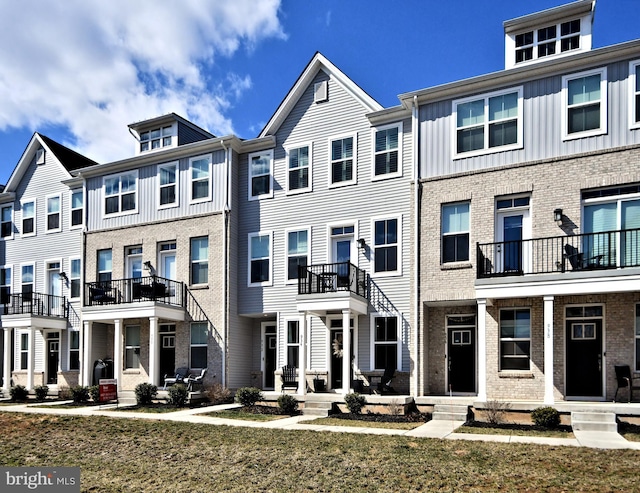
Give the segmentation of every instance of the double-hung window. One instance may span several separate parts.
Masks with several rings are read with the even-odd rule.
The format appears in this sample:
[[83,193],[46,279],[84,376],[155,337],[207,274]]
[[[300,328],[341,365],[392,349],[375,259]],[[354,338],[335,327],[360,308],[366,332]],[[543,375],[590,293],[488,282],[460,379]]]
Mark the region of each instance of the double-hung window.
[[584,137],[606,133],[607,129],[607,73],[606,68],[565,76],[562,79],[563,88],[562,92],[564,108],[563,115],[563,139],[568,139]]
[[356,135],[350,135],[338,138],[334,138],[330,140],[330,162],[331,168],[330,185],[342,185],[351,184],[356,182],[356,162],[357,158],[356,147]]
[[208,284],[208,268],[209,246],[208,237],[191,238],[191,284]]
[[629,77],[630,99],[630,128],[640,128],[640,60],[629,63]]
[[11,267],[0,268],[0,304],[9,304],[12,284],[12,271]]
[[69,336],[69,370],[80,370],[80,334],[79,330],[71,330],[68,332]]
[[98,265],[97,278],[99,282],[106,282],[111,281],[112,277],[112,249],[105,249],[97,251],[98,261]]
[[20,334],[20,370],[27,370],[28,368],[29,341],[29,334],[24,332]]
[[178,204],[178,162],[174,162],[158,166],[158,188],[159,208],[165,208],[179,205]]
[[273,196],[273,150],[249,154],[249,200],[253,200]]
[[138,171],[133,171],[117,175],[108,176],[104,178],[104,194],[105,198],[104,207],[104,211],[105,215],[124,213],[133,213],[137,212],[137,189]]
[[398,261],[400,222],[399,218],[374,220],[374,273],[397,273],[399,269]]
[[289,231],[288,230],[286,238],[287,242],[286,248],[287,254],[287,280],[293,280],[298,279],[298,273],[299,267],[306,267],[309,263],[310,229],[303,229],[305,230]]
[[81,227],[83,225],[84,207],[84,197],[83,190],[73,190],[71,193],[71,228],[77,227]]
[[530,309],[504,309],[500,311],[500,370],[530,370],[530,363],[531,329]]
[[257,233],[250,233],[248,237],[249,261],[249,274],[248,285],[271,285],[271,243],[272,237],[270,232],[259,232]]
[[34,290],[34,273],[35,269],[33,264],[23,264],[21,267],[21,292],[23,296],[24,301],[31,301],[31,294]]
[[465,157],[490,152],[494,152],[522,148],[522,87],[488,94],[483,97],[476,97],[453,101],[453,107],[455,130],[455,136],[454,157]]
[[299,367],[299,348],[300,344],[299,339],[299,322],[296,320],[288,320],[287,323],[287,365],[295,367]]
[[134,325],[132,326],[126,326],[125,331],[125,369],[138,369],[140,364],[140,326]]
[[61,231],[61,198],[59,194],[55,196],[51,196],[46,198],[47,213],[47,223],[46,232],[57,232]]
[[211,191],[212,187],[211,180],[211,167],[212,159],[210,155],[195,157],[190,159],[191,202],[194,203],[207,201],[211,199]]
[[0,210],[0,237],[5,238],[9,238],[13,237],[13,208],[12,204],[7,206],[2,206]]
[[296,148],[287,149],[286,153],[287,169],[287,189],[290,193],[307,191],[311,189],[311,144],[307,144]]
[[385,178],[402,175],[401,149],[402,131],[402,123],[372,129],[374,133],[374,160],[373,179]]
[[32,235],[36,234],[36,224],[35,219],[36,207],[36,203],[35,199],[31,200],[26,200],[22,201],[21,207],[22,211],[22,236]]
[[81,291],[81,258],[70,258],[70,273],[69,277],[70,287],[70,298],[79,298]]
[[463,202],[461,203],[442,205],[442,263],[469,261],[469,218],[470,202]]
[[192,322],[190,329],[190,368],[195,369],[202,369],[207,368],[208,327],[208,324],[205,322]]
[[373,369],[378,370],[385,370],[390,368],[397,369],[398,367],[399,336],[398,329],[398,318],[394,316],[389,317],[381,316],[375,316],[373,323]]

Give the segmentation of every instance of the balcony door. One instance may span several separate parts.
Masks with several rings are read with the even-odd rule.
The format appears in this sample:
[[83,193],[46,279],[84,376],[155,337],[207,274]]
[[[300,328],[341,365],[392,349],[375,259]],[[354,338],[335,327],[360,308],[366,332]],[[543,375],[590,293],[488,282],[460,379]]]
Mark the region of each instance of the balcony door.
[[61,306],[61,302],[60,298],[62,295],[62,282],[60,278],[60,262],[47,262],[47,294],[52,296],[46,301],[53,314],[57,314]]
[[129,280],[127,282],[126,289],[130,292],[128,298],[140,299],[140,286],[142,275],[142,246],[137,246],[135,247],[128,247],[126,250],[126,276]]
[[529,197],[522,197],[498,199],[496,205],[496,244],[496,272],[507,274],[521,274],[530,272],[531,258],[529,242],[523,241],[531,238],[531,226],[529,206]]
[[355,263],[353,256],[355,250],[355,244],[354,226],[351,225],[347,226],[331,227],[332,236],[331,241],[331,263],[341,264],[336,266],[337,278],[337,288],[349,286],[349,263]]

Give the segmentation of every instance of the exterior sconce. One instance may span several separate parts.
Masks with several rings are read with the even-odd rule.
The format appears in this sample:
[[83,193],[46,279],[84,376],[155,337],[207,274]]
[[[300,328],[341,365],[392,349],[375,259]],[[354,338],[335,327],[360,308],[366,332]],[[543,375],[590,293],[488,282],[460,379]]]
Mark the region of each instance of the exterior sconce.
[[553,211],[554,219],[554,220],[558,226],[561,226],[563,221],[563,213],[562,209],[558,208]]
[[150,261],[146,261],[143,263],[145,270],[150,271],[151,271],[153,267],[152,266]]
[[66,283],[69,280],[65,272],[63,271],[59,273],[59,279],[60,279]]
[[358,246],[358,248],[364,249],[366,245],[365,239],[361,238],[357,240]]

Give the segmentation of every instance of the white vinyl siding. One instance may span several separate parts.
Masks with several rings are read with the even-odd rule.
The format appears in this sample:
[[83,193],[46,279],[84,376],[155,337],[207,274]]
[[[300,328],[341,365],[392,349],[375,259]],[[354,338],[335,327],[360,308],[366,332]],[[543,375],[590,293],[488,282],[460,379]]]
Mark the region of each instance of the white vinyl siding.
[[563,109],[562,113],[563,133],[563,140],[600,135],[607,132],[607,72],[606,68],[566,76],[562,77],[562,87]]

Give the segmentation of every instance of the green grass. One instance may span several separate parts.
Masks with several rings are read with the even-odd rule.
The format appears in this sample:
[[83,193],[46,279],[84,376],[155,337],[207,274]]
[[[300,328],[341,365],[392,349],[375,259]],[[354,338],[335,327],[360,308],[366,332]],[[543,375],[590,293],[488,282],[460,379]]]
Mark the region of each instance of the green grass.
[[463,425],[455,430],[455,433],[476,434],[502,435],[513,436],[533,436],[559,438],[574,438],[573,433],[569,431],[548,429],[546,430],[532,428],[528,429],[508,429],[496,427],[495,428],[485,427],[476,427]]
[[187,409],[191,409],[188,407],[177,407],[165,404],[160,404],[158,405],[144,405],[140,406],[136,405],[130,406],[125,406],[111,407],[105,410],[120,412],[156,413],[161,414],[165,413],[169,413],[181,411]]
[[260,414],[240,410],[236,411],[232,410],[223,410],[202,414],[202,415],[219,418],[244,420],[264,422],[288,418],[288,415]]
[[317,418],[319,419],[301,421],[300,423],[305,424],[328,426],[338,426],[361,427],[381,428],[388,429],[411,430],[425,423],[418,422],[387,422],[356,420],[348,420],[329,417],[324,418]]

